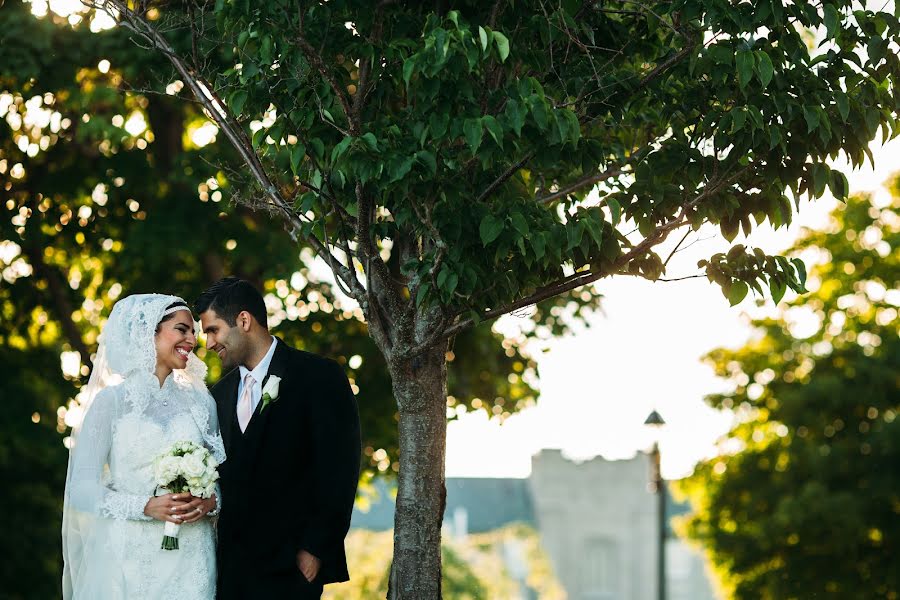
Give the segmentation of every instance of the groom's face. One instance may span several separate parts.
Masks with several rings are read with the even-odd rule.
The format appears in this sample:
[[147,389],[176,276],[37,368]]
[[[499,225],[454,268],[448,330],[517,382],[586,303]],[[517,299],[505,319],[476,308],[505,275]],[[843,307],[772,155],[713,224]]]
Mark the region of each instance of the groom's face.
[[216,352],[222,362],[223,370],[226,372],[244,363],[249,350],[249,338],[243,327],[230,325],[213,310],[209,309],[200,315],[202,329],[206,335],[206,345],[208,349]]

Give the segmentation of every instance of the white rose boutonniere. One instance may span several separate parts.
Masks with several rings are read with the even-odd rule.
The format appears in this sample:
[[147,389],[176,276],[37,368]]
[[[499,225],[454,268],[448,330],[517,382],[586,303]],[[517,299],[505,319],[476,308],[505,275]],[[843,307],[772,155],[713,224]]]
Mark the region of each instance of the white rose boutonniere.
[[265,409],[267,405],[274,402],[278,399],[279,389],[281,378],[272,374],[268,379],[262,391],[262,405],[259,412],[261,412]]

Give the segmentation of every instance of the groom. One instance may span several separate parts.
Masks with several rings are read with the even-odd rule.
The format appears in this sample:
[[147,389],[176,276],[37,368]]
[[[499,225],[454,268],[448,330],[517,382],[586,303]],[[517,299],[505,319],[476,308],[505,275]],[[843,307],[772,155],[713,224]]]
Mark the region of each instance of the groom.
[[320,598],[324,584],[349,579],[343,542],[349,528],[360,466],[360,433],[356,401],[342,368],[332,360],[292,348],[268,332],[265,303],[259,291],[246,281],[231,277],[218,281],[198,298],[195,308],[207,337],[207,348],[219,354],[225,375],[211,390],[218,407],[219,422],[228,458],[220,468],[222,503],[218,524],[218,600]]

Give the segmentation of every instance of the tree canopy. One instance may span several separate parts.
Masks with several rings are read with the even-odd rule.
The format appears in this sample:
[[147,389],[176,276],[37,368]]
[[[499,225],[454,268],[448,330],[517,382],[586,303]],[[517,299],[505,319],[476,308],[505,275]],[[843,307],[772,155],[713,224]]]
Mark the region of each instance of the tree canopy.
[[[222,172],[241,218],[224,221],[260,236],[247,260],[259,268],[269,262],[268,245],[302,241],[334,275],[335,283],[358,304],[369,334],[390,373],[399,431],[399,491],[390,595],[438,596],[449,340],[486,320],[580,289],[557,303],[594,301],[591,283],[614,274],[659,279],[668,274],[658,246],[673,232],[714,224],[728,240],[765,222],[778,226],[791,220],[792,201],[831,193],[846,197],[846,178],[826,162],[842,152],[858,166],[879,131],[894,136],[900,24],[895,15],[846,1],[733,3],[727,0],[682,0],[639,3],[466,1],[428,3],[364,2],[360,0],[250,2],[246,0],[180,3],[98,0],[94,4],[119,24],[107,43],[121,49],[129,32],[135,45],[97,71],[72,69],[76,81],[117,80],[102,96],[109,107],[124,102],[149,113],[153,97],[168,92],[217,135]],[[804,288],[804,264],[740,245],[699,265],[733,303],[768,288],[775,299]],[[12,202],[17,236],[25,236],[47,194],[37,189]],[[114,175],[106,194],[122,194],[123,215],[143,213],[127,181]],[[121,137],[97,146],[105,159],[123,158]],[[134,264],[164,272],[168,265],[144,249]],[[223,188],[218,172],[200,193],[211,199]],[[40,154],[40,137],[9,150]],[[279,243],[268,215],[288,230]],[[89,114],[74,130],[91,133]],[[184,239],[176,235],[165,249],[171,252]],[[34,65],[10,51],[26,70]],[[77,55],[71,40],[61,51]]]
[[[165,94],[170,66],[131,44],[119,29],[93,31],[91,16],[75,12],[71,21],[51,12],[41,17],[31,14],[36,5],[13,0],[0,8],[0,187],[3,191],[0,226],[0,332],[3,396],[11,401],[0,422],[0,463],[8,487],[0,506],[9,523],[17,523],[0,547],[4,548],[3,582],[17,582],[7,593],[48,597],[58,594],[61,503],[66,464],[66,410],[87,376],[98,333],[115,300],[132,292],[159,291],[176,293],[191,301],[211,282],[227,273],[254,281],[265,292],[275,333],[295,346],[336,358],[346,367],[359,393],[367,474],[396,471],[398,458],[396,408],[384,360],[369,337],[359,308],[337,292],[311,252],[297,247],[269,218],[227,200],[235,184],[243,181],[229,147],[209,142],[208,119],[198,107]],[[536,400],[535,362],[520,350],[523,339],[508,339],[484,327],[457,338],[452,348],[448,404],[503,418]],[[597,297],[578,295],[539,307],[532,316],[542,336],[562,333],[571,319],[555,309],[570,301],[578,303],[569,316],[595,305]],[[220,375],[218,362],[207,357],[213,382]],[[24,546],[34,550],[26,555],[16,550]]]
[[891,205],[880,205],[867,196],[856,196],[834,213],[830,231],[804,234],[792,251],[816,263],[810,274],[811,292],[788,303],[776,317],[754,320],[758,335],[742,349],[715,349],[707,359],[719,375],[733,383],[733,391],[708,397],[711,406],[734,412],[738,422],[723,441],[724,455],[701,464],[681,486],[698,511],[685,525],[686,534],[702,544],[732,598],[896,598],[900,588],[897,554],[900,531],[900,431],[900,331],[898,315],[900,299],[900,191],[895,180]]

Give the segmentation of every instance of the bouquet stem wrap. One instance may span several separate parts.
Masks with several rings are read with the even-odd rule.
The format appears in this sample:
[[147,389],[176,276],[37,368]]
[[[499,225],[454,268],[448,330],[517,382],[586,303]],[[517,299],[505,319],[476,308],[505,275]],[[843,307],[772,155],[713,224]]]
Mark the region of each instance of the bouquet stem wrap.
[[[219,476],[217,469],[218,464],[207,448],[191,441],[177,442],[167,451],[155,459],[153,467],[159,495],[171,493],[176,494],[186,494],[198,498],[211,498],[215,491],[215,483]],[[181,525],[166,520],[161,550],[179,550],[178,536]]]
[[164,536],[162,542],[161,549],[166,550],[175,550],[179,549],[178,539],[178,535],[181,525],[166,521],[164,528]]

